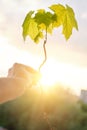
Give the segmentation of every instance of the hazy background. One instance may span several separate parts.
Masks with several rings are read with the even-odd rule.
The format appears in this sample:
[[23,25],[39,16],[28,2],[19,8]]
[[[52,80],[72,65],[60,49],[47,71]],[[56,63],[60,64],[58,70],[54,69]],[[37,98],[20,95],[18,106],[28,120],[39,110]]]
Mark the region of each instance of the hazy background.
[[[69,85],[74,86],[76,90],[87,87],[87,1],[85,0],[81,1],[71,0],[31,0],[33,1],[25,0],[0,0],[0,75],[3,76],[7,74],[8,68],[12,66],[14,62],[20,62],[29,65],[33,66],[34,68],[38,68],[43,58],[43,50],[42,45],[43,41],[41,41],[41,43],[37,45],[29,38],[28,37],[25,43],[24,43],[22,35],[22,26],[21,26],[26,15],[30,10],[35,10],[40,8],[44,8],[46,9],[52,4],[56,3],[60,3],[64,5],[67,4],[73,8],[76,16],[77,22],[78,20],[79,31],[73,30],[73,34],[70,39],[66,42],[63,35],[61,35],[61,28],[57,29],[55,29],[53,34],[52,36],[48,35],[47,49],[48,59],[52,59],[54,61],[53,66],[54,68],[56,64],[57,71],[58,73],[61,68],[60,74],[61,73],[61,79],[67,76],[67,78],[65,82]],[[57,67],[57,63],[61,63],[63,67],[57,68]]]

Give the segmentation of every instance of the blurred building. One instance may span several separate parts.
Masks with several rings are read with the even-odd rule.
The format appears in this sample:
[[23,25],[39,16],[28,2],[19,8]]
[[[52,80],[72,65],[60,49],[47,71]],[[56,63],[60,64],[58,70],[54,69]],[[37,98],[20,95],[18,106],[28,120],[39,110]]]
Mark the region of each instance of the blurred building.
[[87,103],[87,90],[82,89],[80,95],[80,99],[85,103]]

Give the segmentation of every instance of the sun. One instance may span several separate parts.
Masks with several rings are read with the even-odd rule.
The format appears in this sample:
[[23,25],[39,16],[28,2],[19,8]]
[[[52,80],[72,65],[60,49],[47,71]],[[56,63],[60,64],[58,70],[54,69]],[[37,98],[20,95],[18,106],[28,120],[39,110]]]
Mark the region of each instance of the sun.
[[40,81],[40,83],[43,87],[44,90],[47,90],[57,82],[58,78],[56,71],[57,71],[57,67],[55,62],[48,60],[50,61],[47,61],[45,65],[42,67],[41,71],[42,77]]

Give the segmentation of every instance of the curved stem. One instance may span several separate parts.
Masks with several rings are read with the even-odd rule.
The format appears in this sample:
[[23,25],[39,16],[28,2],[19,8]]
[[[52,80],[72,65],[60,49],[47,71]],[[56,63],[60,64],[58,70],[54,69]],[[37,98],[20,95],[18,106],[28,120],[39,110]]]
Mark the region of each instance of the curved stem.
[[[46,49],[47,37],[47,26],[46,28],[46,32],[44,41],[43,45],[44,55],[44,59],[40,66],[39,67],[39,72],[40,70],[45,63],[47,59],[47,53]],[[53,130],[53,127],[51,125],[46,112],[45,113],[44,109],[42,109],[42,115],[43,117],[46,121],[50,130]],[[43,90],[41,86],[41,91],[42,99],[41,98],[42,106],[43,104],[44,106],[43,102],[45,101],[42,101],[43,99]]]
[[39,67],[39,72],[40,70],[45,63],[47,59],[47,54],[46,49],[47,37],[47,27],[46,29],[46,33],[43,45],[44,53],[44,57],[45,57],[43,61]]

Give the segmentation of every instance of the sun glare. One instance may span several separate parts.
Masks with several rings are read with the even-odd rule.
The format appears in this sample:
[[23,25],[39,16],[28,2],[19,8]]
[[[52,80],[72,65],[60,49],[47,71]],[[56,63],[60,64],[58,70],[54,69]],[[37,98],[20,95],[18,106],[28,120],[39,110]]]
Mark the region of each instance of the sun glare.
[[[87,88],[87,68],[81,67],[76,66],[76,65],[60,62],[57,61],[53,59],[48,59],[44,65],[41,69],[42,79],[41,77],[40,83],[43,88],[43,90],[44,90],[48,91],[50,88],[51,87],[57,83],[61,84],[67,87],[71,87],[72,89],[76,91],[80,91],[80,89],[84,87],[85,88]],[[6,52],[6,56],[3,52],[1,48],[0,50],[1,54],[1,62],[2,64],[0,65],[3,71],[3,67],[4,69],[4,70],[8,68],[10,64],[16,61],[19,62],[24,63],[33,67],[34,65],[34,68],[38,68],[39,61],[38,58],[33,55],[31,55],[31,54],[24,51],[20,51],[15,48],[9,44],[8,43],[8,39],[5,38],[1,36],[0,39],[1,43],[4,43],[0,45],[2,49],[3,47]],[[12,58],[9,64],[6,63],[10,54],[12,54],[11,56]],[[24,57],[28,57],[29,60],[26,60],[28,59]],[[37,61],[37,65],[36,67],[36,60]],[[33,57],[35,58],[32,58]]]
[[47,62],[43,67],[41,70],[42,77],[40,81],[40,85],[41,84],[43,90],[47,92],[47,90],[48,92],[50,88],[57,82],[58,82],[59,78],[58,77],[58,69],[56,65],[52,62]]
[[48,60],[44,66],[43,66],[41,70],[42,78],[40,82],[43,88],[43,90],[50,90],[48,89],[57,83],[64,85],[64,87],[70,87],[75,91],[79,91],[81,88],[82,87],[79,81],[79,80],[83,79],[81,78],[84,73],[83,69],[73,65],[69,64],[62,63],[58,63],[58,62],[53,60],[49,60],[49,62]]
[[55,62],[53,61],[49,61],[42,67],[41,71],[42,77],[40,81],[41,85],[42,85],[44,90],[47,90],[52,86],[58,81],[58,73],[56,73],[57,71],[57,67]]

